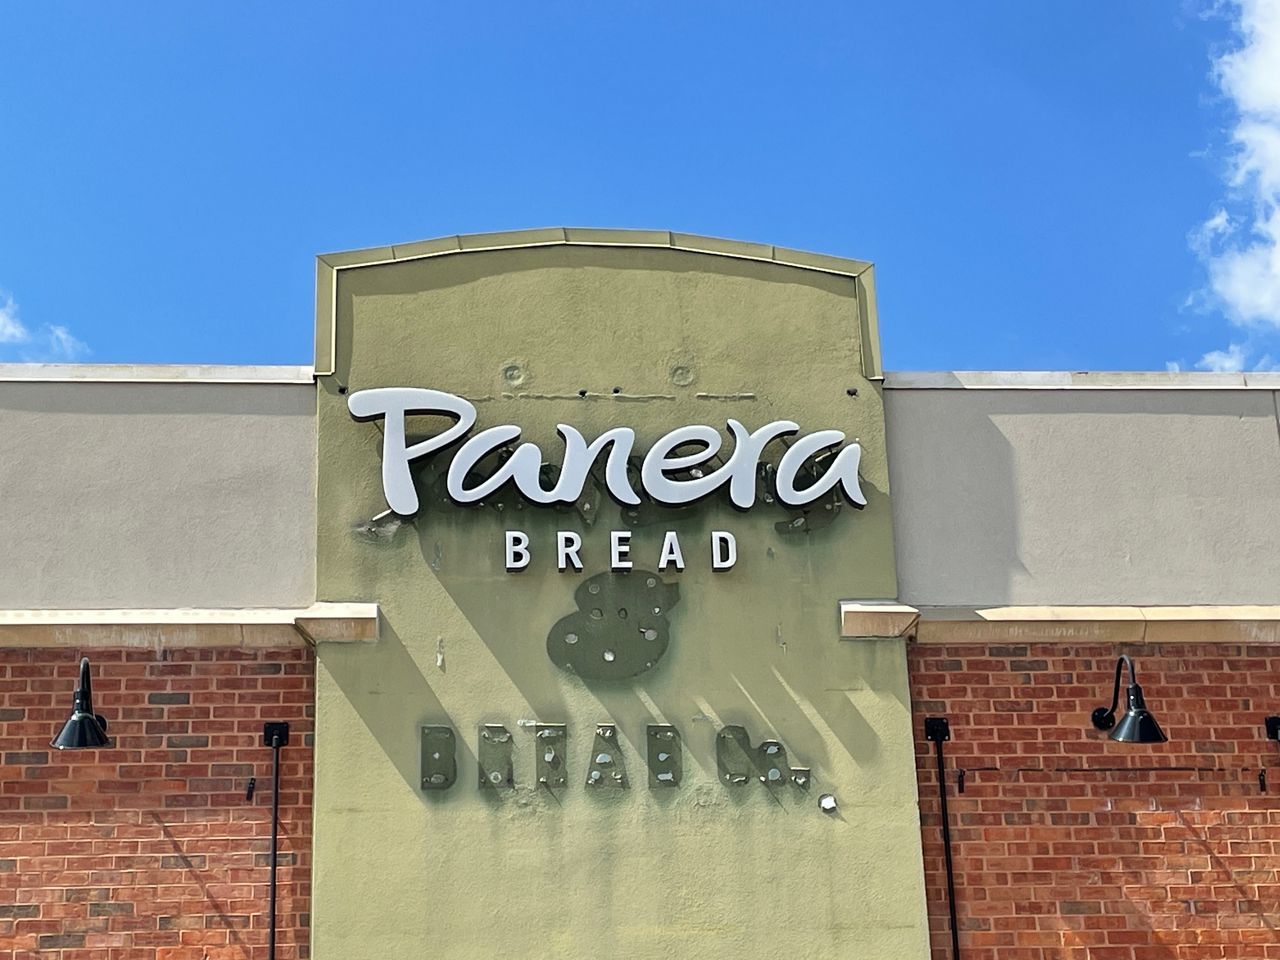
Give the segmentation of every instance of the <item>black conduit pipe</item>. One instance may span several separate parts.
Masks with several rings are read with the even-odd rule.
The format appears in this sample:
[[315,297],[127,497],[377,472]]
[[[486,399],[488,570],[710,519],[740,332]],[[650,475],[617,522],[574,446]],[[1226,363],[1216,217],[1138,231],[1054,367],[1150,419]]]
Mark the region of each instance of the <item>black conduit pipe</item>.
[[264,725],[264,742],[273,749],[272,810],[269,895],[269,929],[268,952],[269,960],[276,960],[276,921],[279,801],[280,759],[281,748],[289,742],[289,724],[285,722],[269,722]]
[[949,723],[945,717],[926,717],[925,722],[925,738],[934,743],[936,748],[937,774],[941,813],[941,826],[944,851],[952,948],[952,960],[960,960],[960,956],[954,876],[944,764],[943,742],[950,739]]

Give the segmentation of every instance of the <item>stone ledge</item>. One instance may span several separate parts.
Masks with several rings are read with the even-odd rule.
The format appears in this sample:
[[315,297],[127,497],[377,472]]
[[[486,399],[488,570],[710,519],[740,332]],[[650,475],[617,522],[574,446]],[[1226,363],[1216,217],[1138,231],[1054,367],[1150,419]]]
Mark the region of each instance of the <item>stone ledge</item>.
[[1280,644],[1280,606],[1020,606],[979,608],[959,607],[913,607],[901,604],[841,601],[841,639],[902,638],[925,644],[948,644],[1008,642],[1220,643]]
[[31,363],[0,363],[0,382],[31,382],[116,383],[306,385],[314,382],[313,368],[309,366],[219,365]]
[[1280,389],[1280,374],[1272,372],[1154,372],[1146,371],[1124,372],[1095,371],[1091,372],[1053,371],[890,371],[885,374],[885,388],[896,390],[1108,390],[1227,390],[1256,389],[1272,391]]
[[307,608],[287,609],[48,610],[0,611],[0,648],[63,647],[263,647],[324,643],[376,643],[379,631],[379,610],[376,603],[317,603]]
[[875,639],[901,637],[913,635],[921,614],[917,608],[906,605],[886,602],[882,603],[842,601],[840,605],[841,639]]

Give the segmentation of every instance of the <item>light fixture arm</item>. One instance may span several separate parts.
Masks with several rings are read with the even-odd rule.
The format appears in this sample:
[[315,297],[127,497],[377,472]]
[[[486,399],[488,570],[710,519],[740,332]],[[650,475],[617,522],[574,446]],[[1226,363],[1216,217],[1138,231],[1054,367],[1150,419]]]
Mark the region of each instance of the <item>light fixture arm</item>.
[[84,656],[81,660],[79,686],[73,699],[73,712],[77,710],[87,715],[94,716],[104,733],[108,725],[107,719],[99,714],[94,714],[92,702],[91,679],[90,663],[88,658]]
[[80,666],[79,683],[73,698],[73,709],[83,713],[92,714],[91,670],[89,661],[86,657],[81,659]]
[[1124,667],[1128,667],[1131,688],[1137,686],[1135,667],[1127,655],[1121,654],[1118,659],[1116,665],[1112,702],[1110,708],[1099,707],[1094,710],[1091,716],[1092,723],[1098,730],[1108,730],[1115,726],[1115,714],[1118,709],[1122,674]]
[[79,682],[73,694],[73,714],[82,714],[95,717],[105,732],[107,726],[106,717],[94,714],[92,703],[91,678],[90,663],[88,658],[82,658],[80,664],[80,671]]

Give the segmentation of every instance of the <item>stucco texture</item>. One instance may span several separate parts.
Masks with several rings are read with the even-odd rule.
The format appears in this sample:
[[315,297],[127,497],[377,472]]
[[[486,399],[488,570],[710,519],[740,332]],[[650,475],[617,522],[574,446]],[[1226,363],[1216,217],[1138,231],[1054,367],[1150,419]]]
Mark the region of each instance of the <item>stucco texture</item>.
[[306,607],[314,601],[315,477],[314,387],[310,384],[114,382],[0,382],[0,431],[8,455],[0,458],[0,529],[5,530],[6,566],[0,581],[0,609],[45,609]]
[[[905,656],[901,641],[840,642],[836,607],[842,598],[893,598],[896,590],[880,393],[860,372],[856,288],[847,276],[675,250],[557,247],[468,253],[341,271],[337,288],[336,368],[319,389],[318,599],[378,601],[386,618],[376,646],[319,645],[312,950],[319,960],[353,956],[626,958],[926,957],[927,937]],[[862,442],[865,510],[844,509],[825,530],[785,536],[774,528],[789,515],[771,504],[740,513],[719,499],[635,532],[636,569],[655,569],[662,530],[680,531],[688,567],[661,577],[680,586],[667,654],[651,669],[628,681],[585,681],[558,668],[547,657],[547,632],[575,608],[574,588],[608,566],[608,530],[628,528],[607,498],[593,527],[577,513],[519,507],[511,494],[469,511],[430,499],[414,522],[368,525],[386,506],[380,482],[381,424],[352,420],[344,393],[380,386],[431,387],[471,397],[479,410],[477,429],[512,422],[556,460],[555,423],[571,423],[590,438],[612,426],[633,425],[641,452],[674,426],[737,418],[753,429],[777,418],[796,419],[804,431],[836,427]],[[777,736],[793,765],[813,768],[810,790],[719,783],[713,743],[720,723],[742,723],[754,742]],[[458,732],[458,782],[447,792],[420,789],[419,727],[446,723]],[[481,790],[477,785],[477,729],[481,723],[503,723],[515,738],[515,790]],[[677,725],[684,738],[684,783],[676,789],[649,788],[646,771],[646,723]],[[552,789],[535,785],[533,721],[568,724],[568,786]],[[617,790],[585,786],[596,723],[616,723],[631,787]],[[557,573],[551,555],[556,528],[583,532],[585,573]],[[509,575],[503,568],[502,531],[526,530],[535,550],[529,570]],[[740,559],[732,571],[711,573],[707,539],[712,528],[736,534]],[[823,792],[838,798],[837,814],[818,811]]]
[[900,591],[903,601],[918,606],[1280,604],[1280,443],[1275,392],[1264,390],[1105,390],[893,389],[885,391]]

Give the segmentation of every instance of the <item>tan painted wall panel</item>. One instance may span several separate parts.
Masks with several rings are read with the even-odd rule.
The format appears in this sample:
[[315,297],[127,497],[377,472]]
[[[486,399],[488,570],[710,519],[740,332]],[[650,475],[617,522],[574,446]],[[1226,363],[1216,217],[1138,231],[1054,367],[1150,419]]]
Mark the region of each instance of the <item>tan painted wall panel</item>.
[[1272,604],[1280,602],[1280,433],[1277,428],[1276,393],[1264,390],[1112,390],[886,389],[885,399],[900,598],[913,605],[1096,604]]
[[32,609],[307,606],[314,601],[315,508],[314,501],[315,387],[309,384],[78,382],[0,382],[0,530],[4,531],[6,562],[0,578],[0,609]]

